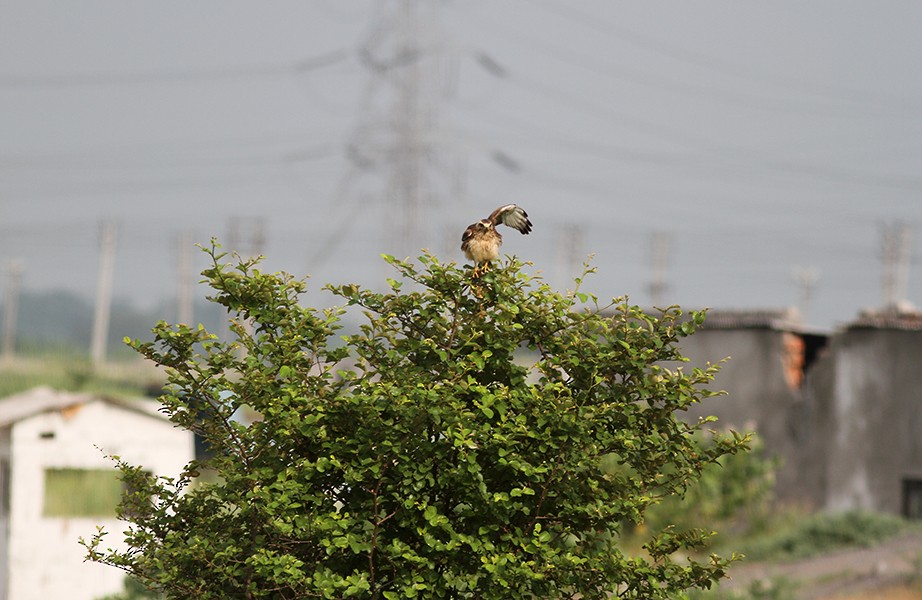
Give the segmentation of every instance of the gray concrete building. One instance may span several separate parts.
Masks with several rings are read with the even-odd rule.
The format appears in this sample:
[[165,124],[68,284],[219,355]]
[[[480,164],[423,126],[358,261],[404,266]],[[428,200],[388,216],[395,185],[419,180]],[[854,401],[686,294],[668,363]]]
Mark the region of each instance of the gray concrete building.
[[821,434],[825,451],[821,505],[830,509],[866,508],[922,518],[922,313],[885,311],[880,313],[866,314],[830,338],[828,357],[817,366],[812,385],[816,394],[814,425]]
[[818,478],[822,469],[816,460],[823,444],[817,438],[814,416],[816,398],[811,383],[811,372],[818,361],[824,358],[828,341],[827,335],[805,329],[795,311],[710,311],[704,328],[682,342],[682,350],[694,367],[725,360],[713,384],[713,389],[724,391],[726,395],[710,399],[692,408],[686,417],[696,421],[700,416],[714,415],[719,418],[717,428],[757,432],[764,443],[765,451],[779,460],[776,489],[779,500],[815,507],[822,503],[823,493],[822,483]]
[[776,490],[778,500],[812,508],[834,510],[862,508],[922,518],[922,313],[896,309],[866,313],[847,326],[831,334],[809,330],[802,325],[794,312],[785,311],[712,311],[703,329],[683,342],[682,350],[695,366],[728,358],[713,384],[728,395],[709,400],[689,411],[688,419],[715,414],[720,420],[717,426],[744,431],[756,430],[763,440],[766,452],[780,459]]

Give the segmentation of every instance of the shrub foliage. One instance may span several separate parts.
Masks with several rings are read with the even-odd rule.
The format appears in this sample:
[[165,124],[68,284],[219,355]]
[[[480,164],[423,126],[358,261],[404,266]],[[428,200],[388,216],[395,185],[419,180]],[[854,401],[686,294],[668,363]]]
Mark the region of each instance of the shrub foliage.
[[[669,598],[688,588],[707,587],[723,576],[730,559],[689,557],[710,532],[669,528],[650,533],[642,551],[632,555],[617,545],[624,525],[642,522],[646,509],[665,498],[682,494],[708,464],[745,447],[746,439],[734,434],[701,441],[706,421],[687,425],[675,415],[708,395],[714,368],[682,370],[677,342],[703,322],[702,312],[684,316],[675,307],[653,317],[620,299],[605,307],[578,289],[563,296],[523,271],[514,258],[475,280],[467,270],[425,255],[415,264],[384,257],[397,272],[384,294],[353,285],[327,286],[345,307],[321,311],[298,304],[306,283],[285,274],[262,273],[256,260],[229,260],[214,243],[208,251],[213,265],[203,273],[214,290],[213,299],[233,315],[231,340],[222,341],[202,328],[158,323],[152,342],[130,342],[140,353],[166,369],[170,377],[162,408],[175,424],[203,435],[212,453],[207,462],[193,461],[177,479],[151,477],[141,466],[118,461],[130,492],[119,509],[128,526],[122,549],[105,548],[105,532],[86,542],[89,559],[120,567],[171,598],[610,598]],[[340,319],[356,306],[365,322],[354,333],[342,335]],[[216,475],[208,484],[198,475],[207,467]],[[259,416],[251,420],[239,419],[242,409]]]

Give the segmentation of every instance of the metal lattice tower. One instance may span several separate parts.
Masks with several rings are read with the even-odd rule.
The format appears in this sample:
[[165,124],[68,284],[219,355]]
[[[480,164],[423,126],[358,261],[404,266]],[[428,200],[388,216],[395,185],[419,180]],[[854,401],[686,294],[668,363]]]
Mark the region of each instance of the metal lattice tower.
[[[445,45],[438,22],[439,3],[416,0],[387,0],[379,4],[374,27],[359,52],[362,63],[370,73],[370,83],[362,100],[363,120],[349,146],[349,154],[353,167],[376,174],[384,184],[383,200],[390,218],[391,239],[383,240],[397,254],[408,255],[433,241],[424,237],[422,225],[427,210],[433,205],[446,199],[454,183],[449,172],[451,168],[439,129],[439,106],[452,85],[446,63]],[[372,192],[371,201],[375,202],[379,194]]]

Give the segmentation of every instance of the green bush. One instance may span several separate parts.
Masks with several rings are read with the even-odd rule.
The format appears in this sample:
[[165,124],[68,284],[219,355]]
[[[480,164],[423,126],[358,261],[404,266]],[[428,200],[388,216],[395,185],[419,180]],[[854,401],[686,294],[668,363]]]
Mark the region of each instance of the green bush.
[[782,560],[809,557],[840,548],[857,546],[868,547],[885,540],[905,530],[907,523],[902,517],[859,510],[835,513],[819,513],[808,517],[774,535],[754,540],[745,545],[744,550],[747,559],[756,560]]
[[[682,495],[674,495],[651,507],[645,517],[645,527],[657,531],[671,525],[682,529],[705,526],[727,532],[737,537],[744,535],[760,525],[768,516],[777,460],[763,457],[759,438],[753,437],[752,451],[724,456],[706,467],[697,481]],[[699,437],[704,445],[710,444],[709,438],[702,433]]]
[[[120,509],[128,524],[126,551],[104,550],[103,533],[85,542],[89,559],[120,567],[172,598],[610,598],[673,598],[684,589],[709,587],[724,575],[729,561],[716,556],[700,562],[681,556],[701,547],[710,532],[672,528],[649,533],[639,554],[630,556],[618,546],[624,522],[638,523],[652,505],[685,491],[707,465],[746,447],[747,439],[734,434],[703,441],[697,435],[709,420],[687,425],[675,415],[707,396],[715,368],[683,370],[665,367],[683,359],[676,344],[704,321],[700,312],[685,318],[674,308],[652,317],[621,299],[601,308],[594,297],[578,291],[563,296],[523,272],[515,259],[476,279],[466,270],[423,255],[420,266],[385,257],[398,273],[385,294],[351,285],[326,288],[366,316],[359,333],[338,334],[343,308],[320,311],[298,304],[306,284],[286,274],[263,274],[252,260],[227,265],[214,245],[209,251],[214,265],[203,273],[215,290],[213,299],[234,314],[233,339],[222,342],[202,328],[158,323],[153,342],[132,344],[170,374],[164,409],[175,424],[202,434],[215,454],[206,464],[192,462],[177,480],[150,477],[142,467],[119,462],[130,493]],[[216,482],[191,485],[206,466],[214,471]],[[260,416],[249,424],[235,419],[242,408]]]
[[133,577],[130,576],[125,578],[123,591],[117,594],[105,596],[96,600],[160,600],[164,597],[160,595],[152,592],[146,588],[143,584]]
[[747,586],[741,589],[729,590],[718,588],[711,590],[694,591],[686,595],[686,600],[789,600],[796,597],[797,585],[793,582],[783,577],[775,577],[767,579],[758,579],[753,581]]

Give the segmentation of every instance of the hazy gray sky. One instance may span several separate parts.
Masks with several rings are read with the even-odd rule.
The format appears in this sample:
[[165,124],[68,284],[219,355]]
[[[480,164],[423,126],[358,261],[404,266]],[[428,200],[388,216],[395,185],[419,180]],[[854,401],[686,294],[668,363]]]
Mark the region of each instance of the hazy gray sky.
[[[629,2],[549,0],[427,2],[418,17],[421,106],[428,118],[416,137],[429,148],[432,201],[420,208],[412,248],[427,247],[447,260],[460,260],[460,232],[501,203],[516,202],[527,209],[536,227],[528,239],[510,231],[503,249],[531,262],[557,284],[574,271],[571,254],[594,254],[599,273],[588,286],[603,298],[627,293],[640,305],[649,302],[651,233],[663,231],[670,241],[666,300],[691,307],[784,307],[798,301],[791,270],[807,266],[819,273],[808,320],[829,327],[881,302],[880,226],[902,219],[917,233],[922,217],[922,4],[916,1]],[[362,58],[362,47],[382,58],[405,32],[396,2],[86,1],[7,0],[0,3],[0,259],[22,258],[27,289],[69,288],[92,297],[96,281],[100,219],[120,224],[115,292],[144,304],[176,294],[177,237],[189,230],[200,243],[215,235],[227,240],[230,218],[241,218],[240,238],[249,237],[258,219],[265,220],[267,268],[311,275],[315,283],[384,279],[379,253],[402,251],[390,229],[402,208],[386,195],[399,76],[374,72]],[[910,275],[909,300],[922,304],[922,274]],[[321,249],[336,234],[347,240],[326,254]]]

